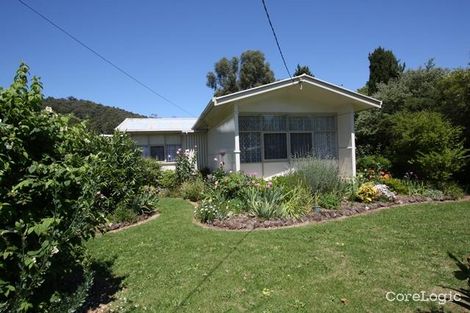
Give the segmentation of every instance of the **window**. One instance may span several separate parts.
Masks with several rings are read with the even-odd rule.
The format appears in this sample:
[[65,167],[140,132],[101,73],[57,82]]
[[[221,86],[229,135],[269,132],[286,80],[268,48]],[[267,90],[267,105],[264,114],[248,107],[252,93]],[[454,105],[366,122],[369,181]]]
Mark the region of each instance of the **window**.
[[240,132],[240,147],[241,151],[240,156],[240,161],[243,163],[252,163],[261,162],[261,137],[260,133],[256,132]]
[[159,161],[163,161],[165,160],[164,147],[165,146],[151,146],[150,149],[150,154],[151,158],[153,158]]
[[172,144],[170,145],[166,145],[166,154],[165,152],[167,162],[175,162],[177,153],[176,153],[181,147],[181,145],[177,144]]
[[290,152],[291,156],[298,157],[303,157],[308,155],[312,153],[312,134],[311,132],[308,132],[304,133],[290,133],[290,145],[291,149]]
[[264,159],[268,160],[279,159],[287,159],[287,133],[264,133]]
[[337,134],[336,117],[333,115],[320,116],[316,115],[301,115],[297,116],[277,115],[254,115],[252,116],[239,116],[240,148],[240,161],[243,163],[249,163],[260,162],[263,160],[279,160],[286,159],[290,156],[304,156],[312,154],[320,158],[337,158]]

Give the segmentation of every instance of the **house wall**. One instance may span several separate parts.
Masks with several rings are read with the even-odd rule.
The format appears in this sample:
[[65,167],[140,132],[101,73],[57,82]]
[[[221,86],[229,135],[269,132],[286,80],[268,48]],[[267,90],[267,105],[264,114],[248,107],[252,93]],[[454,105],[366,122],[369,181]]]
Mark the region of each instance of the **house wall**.
[[229,113],[227,117],[219,123],[209,129],[207,133],[207,143],[208,167],[213,170],[217,168],[220,162],[224,161],[224,169],[227,171],[235,171],[236,167],[235,162],[235,121],[233,113]]
[[[341,175],[347,177],[355,176],[355,153],[354,130],[354,114],[351,106],[347,105],[335,106],[330,104],[322,103],[321,99],[315,100],[310,100],[316,98],[299,96],[299,93],[295,94],[277,92],[268,95],[257,97],[243,99],[237,102],[240,115],[247,114],[287,114],[291,115],[304,114],[331,114],[336,116],[337,126],[338,161]],[[241,171],[261,177],[269,178],[287,171],[291,168],[290,160],[286,161],[266,161],[259,163],[241,163],[240,166]]]
[[[199,169],[207,166],[207,138],[205,132],[183,133],[172,133],[155,132],[151,133],[128,133],[138,146],[143,147],[143,157],[150,157],[150,146],[157,145],[174,144],[178,144],[182,146],[182,149],[196,149],[197,153],[197,165]],[[163,170],[175,170],[175,162],[161,162]]]

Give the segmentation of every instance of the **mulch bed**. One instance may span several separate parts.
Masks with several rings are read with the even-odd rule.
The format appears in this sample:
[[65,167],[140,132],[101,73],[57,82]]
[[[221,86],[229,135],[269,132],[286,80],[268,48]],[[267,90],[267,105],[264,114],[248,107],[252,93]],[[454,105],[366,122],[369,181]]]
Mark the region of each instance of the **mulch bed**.
[[212,222],[205,225],[210,227],[231,230],[244,230],[263,229],[286,227],[299,225],[309,223],[318,223],[334,219],[342,218],[355,215],[362,214],[384,208],[393,207],[405,204],[432,202],[440,202],[450,200],[450,198],[445,198],[438,200],[433,200],[429,198],[421,196],[398,196],[393,202],[376,202],[367,204],[355,202],[343,202],[338,210],[333,210],[321,209],[317,212],[313,211],[306,215],[298,219],[278,219],[266,220],[250,215],[237,215],[225,218],[221,220],[217,219]]

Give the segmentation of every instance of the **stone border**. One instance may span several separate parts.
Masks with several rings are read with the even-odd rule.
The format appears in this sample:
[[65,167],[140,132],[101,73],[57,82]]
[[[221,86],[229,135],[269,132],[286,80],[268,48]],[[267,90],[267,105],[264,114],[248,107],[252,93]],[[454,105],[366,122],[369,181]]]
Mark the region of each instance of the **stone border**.
[[312,212],[298,219],[284,219],[264,220],[248,215],[237,215],[221,220],[216,220],[211,223],[201,223],[193,218],[193,223],[204,228],[221,231],[242,231],[265,230],[271,230],[298,227],[314,224],[319,224],[336,220],[341,220],[350,217],[368,214],[380,211],[386,209],[399,207],[414,204],[437,203],[444,203],[470,201],[470,195],[458,200],[452,200],[447,198],[436,200],[419,196],[399,196],[394,202],[377,202],[368,204],[353,202],[344,202],[339,210],[330,210],[322,209],[318,212]]

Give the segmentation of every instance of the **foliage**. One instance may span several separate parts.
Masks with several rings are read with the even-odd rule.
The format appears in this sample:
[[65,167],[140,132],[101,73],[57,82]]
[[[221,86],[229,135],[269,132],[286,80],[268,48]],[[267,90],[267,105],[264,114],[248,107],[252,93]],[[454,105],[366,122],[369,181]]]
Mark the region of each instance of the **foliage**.
[[442,191],[435,189],[426,189],[423,193],[422,195],[433,200],[438,201],[444,200],[444,194]]
[[361,202],[368,203],[372,202],[378,199],[380,195],[378,190],[376,189],[374,184],[372,182],[368,182],[361,185],[358,190],[356,196]]
[[389,171],[391,167],[391,161],[386,158],[382,156],[378,155],[368,155],[362,157],[358,159],[357,164],[357,169],[360,171],[373,170],[374,172]]
[[394,151],[393,161],[396,171],[403,172],[410,170],[412,165],[417,173],[423,178],[434,182],[447,181],[464,166],[467,150],[464,149],[461,137],[462,129],[459,127],[454,126],[439,113],[422,111],[424,112],[406,113],[398,113],[394,115],[391,130],[392,144],[391,142],[390,150]]
[[194,211],[194,216],[200,221],[204,223],[211,222],[218,218],[222,217],[221,211],[219,210],[218,206],[213,203],[211,199],[204,199],[199,206],[196,207]]
[[196,163],[196,152],[194,151],[178,149],[176,159],[176,167],[175,171],[176,175],[176,182],[178,185],[184,182],[189,181],[193,179],[197,176]]
[[245,189],[252,186],[260,186],[266,184],[263,180],[258,178],[249,176],[241,172],[234,172],[224,175],[218,179],[216,178],[213,184],[213,188],[221,193],[225,199],[231,199],[241,197]]
[[386,179],[381,179],[380,182],[390,187],[390,189],[398,194],[408,194],[408,187],[404,184],[402,180],[395,178],[388,178]]
[[283,210],[282,203],[286,195],[283,193],[282,189],[277,187],[257,188],[255,186],[251,186],[244,191],[244,199],[247,206],[247,210],[257,216],[263,218],[267,219],[283,217],[286,215],[285,211]]
[[61,114],[72,114],[76,121],[87,121],[87,125],[88,129],[98,134],[112,134],[117,126],[126,118],[143,118],[144,116],[130,112],[114,107],[107,106],[93,102],[93,101],[77,99],[73,97],[63,98],[58,99],[52,97],[48,97],[42,101],[42,105],[44,108],[49,107],[55,112]]
[[191,201],[195,202],[201,200],[204,196],[205,191],[206,187],[204,182],[201,178],[197,178],[197,179],[190,181],[186,181],[182,183],[179,189],[180,194],[184,199],[188,199]]
[[[0,193],[2,197],[0,204],[0,250],[2,254],[0,261],[0,301],[2,310],[10,312],[27,312],[50,311],[59,306],[62,311],[73,310],[83,301],[78,296],[86,294],[93,275],[88,270],[86,256],[82,243],[93,236],[100,225],[105,222],[105,217],[126,204],[134,204],[131,209],[138,212],[148,207],[141,194],[146,181],[142,160],[132,141],[119,133],[110,138],[97,136],[87,131],[83,124],[70,125],[70,118],[42,109],[41,83],[34,77],[28,87],[28,67],[22,63],[10,88],[0,90]],[[60,305],[69,303],[68,309]]]
[[230,59],[230,60],[224,57],[217,62],[214,67],[214,72],[209,72],[207,75],[207,86],[213,89],[215,96],[220,96],[247,89],[269,83],[274,82],[274,75],[270,67],[269,63],[266,62],[264,54],[260,51],[247,50],[241,54],[240,58],[234,57]]
[[298,218],[308,213],[312,209],[314,202],[311,191],[308,187],[303,184],[298,184],[293,187],[284,197],[282,207],[285,215],[294,218]]
[[307,157],[305,158],[300,158],[294,159],[294,168],[301,179],[311,190],[313,194],[331,193],[332,192],[342,193],[344,187],[344,183],[340,176],[338,165],[336,160],[320,159],[313,157]]
[[464,192],[462,188],[458,185],[454,183],[450,182],[451,183],[447,183],[442,186],[442,190],[444,194],[445,195],[455,200],[463,198],[465,193]]
[[341,197],[336,193],[330,192],[332,193],[323,193],[318,195],[317,199],[317,203],[321,208],[328,209],[337,209],[340,207],[341,201]]
[[170,190],[174,189],[177,185],[176,171],[170,170],[163,170],[160,175],[159,182],[160,187]]
[[160,183],[160,180],[162,175],[162,171],[160,163],[154,159],[148,158],[143,158],[142,164],[143,170],[143,179],[146,185],[157,187]]
[[298,76],[304,74],[306,74],[310,76],[314,77],[314,76],[310,70],[308,66],[304,65],[302,66],[299,64],[298,63],[294,73],[294,76]]
[[370,63],[369,68],[370,72],[369,79],[367,83],[367,86],[369,94],[370,95],[376,92],[377,88],[377,84],[382,83],[387,83],[390,79],[398,78],[405,68],[405,64],[400,64],[399,62],[391,50],[386,50],[380,46],[373,51],[373,52],[369,54],[369,61]]

